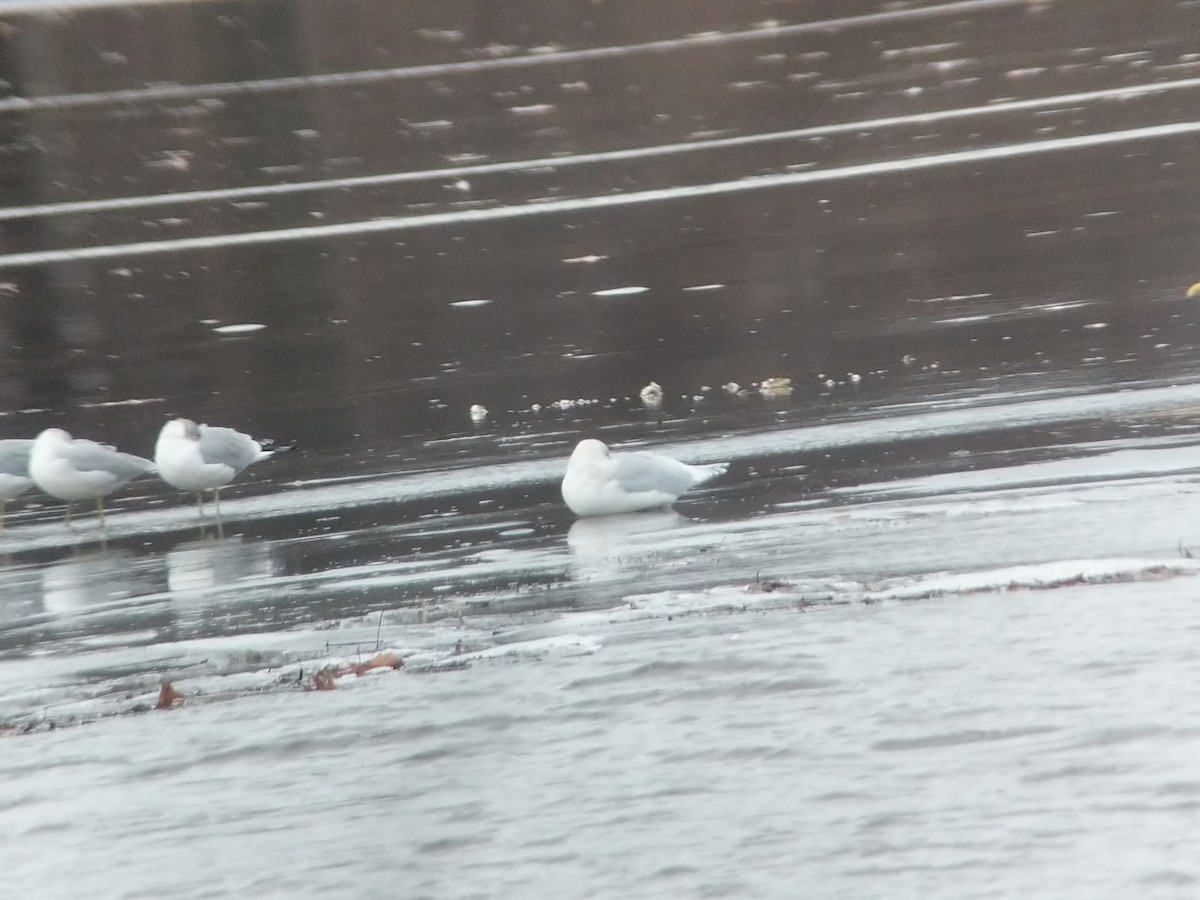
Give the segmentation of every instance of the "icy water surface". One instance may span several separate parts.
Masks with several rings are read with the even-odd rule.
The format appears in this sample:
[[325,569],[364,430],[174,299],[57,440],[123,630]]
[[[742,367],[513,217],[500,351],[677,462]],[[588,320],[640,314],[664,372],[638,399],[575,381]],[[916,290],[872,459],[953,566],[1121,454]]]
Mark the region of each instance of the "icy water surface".
[[[675,596],[670,617],[653,606],[540,622],[506,620],[513,642],[500,657],[469,657],[469,668],[438,674],[385,674],[314,694],[272,692],[5,742],[7,882],[17,895],[62,895],[56,889],[106,872],[104,896],[209,896],[247,890],[268,897],[402,889],[413,896],[793,896],[801,880],[822,896],[950,896],[1188,896],[1196,887],[1195,823],[1200,733],[1189,717],[1198,703],[1195,590],[1178,581],[1111,584],[797,610],[792,603],[743,611],[744,594]],[[409,646],[436,639],[431,629],[397,629]],[[480,633],[469,627],[441,637],[472,642]]]
[[[445,3],[409,8],[370,0],[6,3],[0,9],[0,437],[28,436],[51,424],[148,456],[162,421],[178,414],[275,438],[293,449],[251,469],[224,495],[222,527],[151,478],[113,496],[106,536],[88,516],[65,529],[59,504],[33,493],[11,505],[0,541],[0,837],[5,897],[391,896],[444,897],[1196,897],[1198,563],[1200,528],[1200,310],[1185,291],[1199,279],[1200,8],[1195,3],[1056,0],[764,2]],[[732,467],[666,512],[575,522],[557,493],[567,454],[584,435]],[[164,678],[185,698],[176,709],[153,710]],[[638,399],[649,381],[663,386],[661,406]]]

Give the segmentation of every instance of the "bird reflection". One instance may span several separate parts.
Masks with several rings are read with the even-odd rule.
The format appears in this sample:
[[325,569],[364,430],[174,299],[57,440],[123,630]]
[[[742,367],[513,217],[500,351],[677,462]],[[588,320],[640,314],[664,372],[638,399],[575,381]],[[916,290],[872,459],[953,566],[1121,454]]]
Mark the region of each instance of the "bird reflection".
[[9,569],[0,569],[0,629],[6,624],[43,611],[41,573],[35,566]]
[[221,540],[203,539],[179,544],[166,554],[168,588],[174,597],[205,594],[217,589],[250,579],[268,577],[274,574],[268,543],[258,541],[247,541],[239,536]]
[[567,541],[572,556],[572,571],[575,576],[585,578],[610,577],[628,573],[645,562],[650,555],[663,549],[659,539],[667,533],[688,527],[691,521],[681,514],[672,510],[576,519],[568,532]]
[[154,593],[161,589],[160,579],[160,564],[152,557],[137,559],[127,551],[101,549],[94,551],[84,551],[42,567],[40,571],[42,600],[46,612],[55,615],[69,615],[108,603]]

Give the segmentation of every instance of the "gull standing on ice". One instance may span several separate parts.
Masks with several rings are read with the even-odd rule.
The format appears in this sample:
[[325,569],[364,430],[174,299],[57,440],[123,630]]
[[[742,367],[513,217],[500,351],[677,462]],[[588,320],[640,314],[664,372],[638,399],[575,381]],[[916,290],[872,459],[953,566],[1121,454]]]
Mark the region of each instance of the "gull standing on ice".
[[182,418],[176,418],[166,423],[160,431],[155,448],[155,460],[160,477],[168,484],[180,490],[196,492],[199,512],[202,517],[204,492],[209,490],[213,492],[217,518],[220,517],[219,490],[252,463],[271,457],[274,451],[264,450],[261,444],[249,436],[231,428],[210,426]]
[[73,502],[85,500],[95,500],[101,528],[105,526],[103,497],[136,478],[154,470],[154,464],[148,460],[86,439],[74,439],[63,429],[51,428],[40,432],[32,444],[29,460],[29,475],[41,490],[67,502],[63,523],[70,525]]
[[562,495],[568,507],[578,516],[596,516],[634,512],[668,505],[689,489],[726,471],[729,463],[692,466],[662,455],[649,452],[612,453],[602,441],[586,438],[577,445],[568,463],[567,471],[562,483]]
[[0,532],[4,527],[4,517],[7,503],[29,490],[35,485],[28,472],[30,454],[34,441],[31,439],[0,439]]

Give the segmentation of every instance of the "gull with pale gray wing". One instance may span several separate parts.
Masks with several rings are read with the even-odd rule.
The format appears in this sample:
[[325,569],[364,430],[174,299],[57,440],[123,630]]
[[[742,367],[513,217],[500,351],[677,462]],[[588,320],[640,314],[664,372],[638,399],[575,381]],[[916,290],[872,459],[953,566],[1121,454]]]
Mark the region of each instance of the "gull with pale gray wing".
[[67,502],[64,523],[70,524],[73,503],[85,500],[95,500],[101,528],[105,526],[103,498],[135,478],[154,471],[154,465],[151,461],[86,439],[75,439],[63,429],[51,428],[40,432],[31,446],[28,474],[41,490]]
[[726,471],[729,463],[689,465],[659,454],[643,451],[614,453],[602,442],[593,438],[579,442],[572,454],[562,485],[562,495],[568,507],[579,517],[626,513],[661,507],[671,504],[685,491]]
[[231,428],[210,426],[182,418],[177,418],[165,423],[156,442],[155,461],[161,478],[176,489],[196,492],[199,512],[203,516],[203,498],[206,491],[212,490],[217,516],[220,517],[219,490],[249,465],[272,456],[274,451],[264,449],[261,443],[247,435]]
[[29,458],[34,441],[30,439],[0,439],[0,532],[4,527],[4,517],[7,504],[33,487],[35,482],[29,477]]

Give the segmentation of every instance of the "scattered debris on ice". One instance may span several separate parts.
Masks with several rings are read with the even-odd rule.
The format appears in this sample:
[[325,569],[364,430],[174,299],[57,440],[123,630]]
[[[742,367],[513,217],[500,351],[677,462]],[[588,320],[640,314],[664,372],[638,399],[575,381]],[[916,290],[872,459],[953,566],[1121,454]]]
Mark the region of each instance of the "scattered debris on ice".
[[763,380],[759,385],[759,391],[764,397],[773,398],[782,398],[790,396],[793,390],[792,379],[783,377],[771,377]]
[[652,381],[640,390],[639,396],[643,404],[652,408],[657,408],[661,406],[663,398],[663,391],[661,387],[657,382]]

